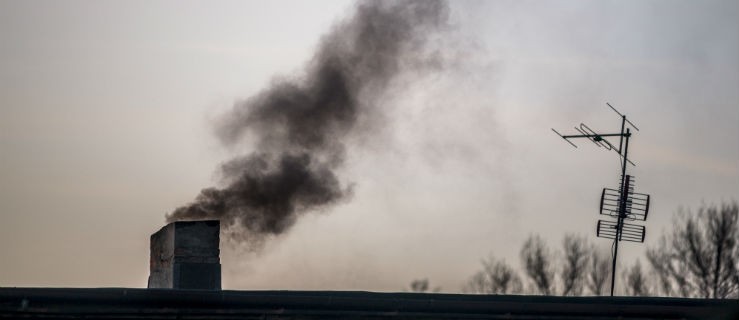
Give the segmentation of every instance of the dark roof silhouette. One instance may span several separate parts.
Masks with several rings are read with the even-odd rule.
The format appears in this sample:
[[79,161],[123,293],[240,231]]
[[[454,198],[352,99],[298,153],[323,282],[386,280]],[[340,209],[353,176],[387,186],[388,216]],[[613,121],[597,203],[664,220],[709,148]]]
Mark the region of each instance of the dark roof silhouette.
[[593,319],[739,319],[739,300],[623,297],[568,297],[405,293],[383,293],[352,291],[230,291],[110,288],[0,288],[0,318],[173,319]]

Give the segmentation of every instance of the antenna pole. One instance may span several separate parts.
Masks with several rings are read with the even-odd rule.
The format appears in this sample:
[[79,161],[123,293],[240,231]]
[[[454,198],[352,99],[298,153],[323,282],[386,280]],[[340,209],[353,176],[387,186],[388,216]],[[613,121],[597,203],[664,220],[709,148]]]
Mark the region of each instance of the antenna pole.
[[614,241],[614,252],[612,264],[611,290],[609,295],[614,296],[616,270],[616,266],[618,250],[618,245],[620,240],[623,227],[623,221],[626,216],[627,203],[629,195],[629,177],[626,175],[628,147],[630,134],[630,129],[627,127],[625,135],[625,141],[622,166],[621,189],[619,202],[618,219],[616,229],[616,235]]

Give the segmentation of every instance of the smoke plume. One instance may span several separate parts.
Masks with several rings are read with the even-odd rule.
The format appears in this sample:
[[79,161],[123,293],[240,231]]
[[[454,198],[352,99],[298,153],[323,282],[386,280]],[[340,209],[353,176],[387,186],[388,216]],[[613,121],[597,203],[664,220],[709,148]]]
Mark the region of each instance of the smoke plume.
[[250,154],[233,159],[220,166],[224,187],[205,188],[189,205],[178,208],[166,217],[168,221],[203,219],[220,219],[227,237],[257,247],[268,237],[286,232],[304,213],[325,209],[352,195],[351,185],[341,182],[337,172],[344,163],[347,140],[367,128],[372,128],[372,122],[378,119],[377,98],[387,90],[393,79],[405,71],[419,67],[418,57],[427,45],[429,36],[446,24],[448,11],[443,1],[412,1],[400,2],[368,1],[358,5],[352,18],[336,25],[323,39],[301,78],[277,81],[257,95],[235,105],[217,124],[216,131],[219,140],[228,147],[248,140],[254,151]]

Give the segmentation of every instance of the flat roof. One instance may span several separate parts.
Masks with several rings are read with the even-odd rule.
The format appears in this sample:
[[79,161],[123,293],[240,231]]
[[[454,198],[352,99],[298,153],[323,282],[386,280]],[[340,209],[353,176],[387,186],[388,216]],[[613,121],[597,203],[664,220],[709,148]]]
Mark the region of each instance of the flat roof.
[[696,299],[643,297],[566,297],[544,296],[446,294],[436,293],[386,293],[355,291],[279,291],[189,290],[114,288],[0,288],[0,318],[94,318],[119,319],[359,319],[594,319],[739,319],[739,300]]

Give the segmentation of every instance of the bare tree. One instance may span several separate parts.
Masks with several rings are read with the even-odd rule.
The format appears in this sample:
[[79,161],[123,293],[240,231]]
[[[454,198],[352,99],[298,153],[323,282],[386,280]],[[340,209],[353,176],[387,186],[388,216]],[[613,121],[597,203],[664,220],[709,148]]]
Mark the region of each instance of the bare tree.
[[626,294],[632,296],[646,296],[650,295],[648,280],[642,270],[641,264],[638,259],[635,264],[630,268],[627,269],[623,274],[625,285]]
[[704,214],[707,218],[706,236],[709,243],[709,250],[712,249],[713,255],[713,268],[711,272],[712,287],[711,289],[712,297],[719,298],[739,297],[739,242],[739,211],[739,207],[735,201],[731,204],[723,204],[720,209],[714,206],[706,209]]
[[519,276],[513,268],[506,264],[504,260],[496,260],[493,256],[488,259],[482,261],[483,269],[474,274],[468,281],[464,288],[465,292],[473,293],[492,294],[501,294],[522,293],[522,283]]
[[421,293],[430,292],[437,293],[441,291],[443,289],[439,286],[438,286],[431,288],[430,281],[426,278],[422,278],[424,279],[416,279],[412,281],[411,280],[409,291],[414,292]]
[[591,255],[589,261],[589,265],[587,273],[586,285],[591,294],[598,295],[604,295],[606,291],[606,286],[607,282],[610,278],[611,270],[610,271],[611,265],[608,254],[598,250],[594,247],[591,247]]
[[588,244],[586,238],[572,234],[566,234],[563,242],[564,252],[564,263],[560,275],[562,282],[562,296],[576,296],[582,293],[585,271],[588,265]]
[[425,278],[423,279],[418,279],[411,281],[410,287],[410,291],[412,292],[416,292],[421,293],[428,291],[429,287],[429,280]]
[[555,272],[553,264],[553,257],[549,250],[540,236],[535,236],[531,235],[527,240],[521,250],[520,255],[527,275],[532,281],[537,291],[541,294],[548,295],[552,295],[555,290]]
[[490,289],[491,285],[488,277],[484,271],[477,271],[474,275],[470,277],[464,285],[462,291],[466,293],[479,294],[491,294]]
[[658,278],[662,294],[689,297],[720,298],[735,298],[739,296],[739,205],[734,201],[720,206],[703,206],[694,214],[690,212],[680,214],[671,232],[663,236],[656,247],[648,249],[647,257]]

